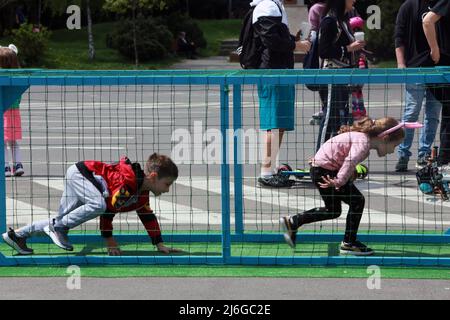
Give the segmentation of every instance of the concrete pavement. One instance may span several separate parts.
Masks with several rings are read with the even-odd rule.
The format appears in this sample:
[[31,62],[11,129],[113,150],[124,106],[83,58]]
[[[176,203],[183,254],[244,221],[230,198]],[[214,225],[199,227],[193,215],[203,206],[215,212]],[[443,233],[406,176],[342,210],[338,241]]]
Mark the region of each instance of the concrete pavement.
[[0,299],[10,299],[14,300],[27,299],[45,300],[49,299],[66,300],[91,299],[97,300],[110,299],[165,300],[300,300],[401,300],[425,300],[450,299],[450,281],[436,280],[407,280],[381,279],[379,286],[367,286],[367,279],[312,279],[260,278],[129,278],[122,279],[80,278],[79,289],[75,289],[74,282],[68,278],[0,278],[0,286],[7,295],[2,295]]

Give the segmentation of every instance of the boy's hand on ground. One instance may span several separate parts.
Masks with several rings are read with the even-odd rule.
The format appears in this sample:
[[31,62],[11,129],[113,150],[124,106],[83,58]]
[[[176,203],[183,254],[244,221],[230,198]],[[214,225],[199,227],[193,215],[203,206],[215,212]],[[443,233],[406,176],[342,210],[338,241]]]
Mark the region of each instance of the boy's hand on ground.
[[111,256],[121,256],[122,254],[122,252],[119,247],[109,247],[107,248],[108,252],[108,255]]
[[108,253],[109,256],[120,256],[122,255],[122,251],[121,251],[119,246],[114,237],[110,237],[105,239]]
[[182,252],[182,250],[174,248],[168,247],[167,247],[162,243],[158,243],[156,246],[159,252],[165,253],[166,254],[173,253]]

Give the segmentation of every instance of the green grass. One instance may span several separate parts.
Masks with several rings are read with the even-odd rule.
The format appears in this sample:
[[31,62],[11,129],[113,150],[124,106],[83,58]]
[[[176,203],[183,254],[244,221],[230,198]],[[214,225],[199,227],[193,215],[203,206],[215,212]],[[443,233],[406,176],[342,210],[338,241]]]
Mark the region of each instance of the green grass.
[[[88,42],[87,27],[80,30],[53,30],[49,45],[49,49],[39,68],[57,69],[98,70],[114,70],[135,69],[134,63],[121,56],[116,50],[107,48],[106,43],[106,35],[113,30],[116,24],[115,22],[93,25],[93,31],[95,44],[96,56],[95,60],[91,62],[88,58]],[[197,20],[198,24],[203,31],[208,43],[207,48],[200,50],[201,56],[208,56],[217,55],[219,51],[221,41],[225,39],[238,37],[240,29],[241,20]],[[181,59],[173,56],[163,60],[139,64],[138,69],[169,69],[172,64],[179,61]],[[0,38],[0,43],[4,44],[12,42],[11,37]]]
[[[33,67],[52,69],[83,70],[120,70],[135,69],[134,63],[119,54],[117,50],[107,48],[106,43],[106,35],[113,30],[116,23],[107,23],[97,24],[93,26],[93,30],[96,54],[95,61],[90,61],[88,57],[88,42],[87,27],[80,30],[69,30],[65,29],[57,30],[52,30],[52,35],[49,42],[49,48],[41,64]],[[167,68],[172,64],[180,60],[172,57],[164,60],[140,64],[138,69],[160,69]],[[11,37],[0,38],[0,43],[9,43],[13,41]]]
[[396,60],[389,60],[385,61],[381,61],[377,64],[373,66],[376,68],[397,68],[397,64]]
[[[155,266],[149,265],[137,266],[81,266],[82,275],[88,277],[241,277],[275,277],[320,278],[368,278],[367,267],[334,266],[320,267],[296,266],[215,266],[211,265],[197,266]],[[294,252],[284,244],[278,243],[274,244],[248,243],[237,243],[232,245],[232,255],[287,256],[331,256],[338,255],[338,245],[334,243],[301,243]],[[395,244],[373,243],[370,246],[375,250],[377,255],[390,256],[450,257],[450,249],[449,245],[423,244]],[[450,268],[441,268],[435,267],[423,268],[381,267],[382,277],[387,278],[420,279],[450,279]],[[67,276],[65,267],[0,267],[0,277],[63,277]],[[73,253],[68,253],[49,244],[31,244],[37,255],[83,255],[87,254],[106,255],[105,247],[101,244],[83,245],[76,245]],[[219,256],[221,252],[221,243],[178,243],[173,245],[188,252],[179,254],[184,255],[188,253],[192,256],[206,255],[211,256]],[[145,256],[160,255],[150,243],[123,243],[121,247],[125,255],[132,255]],[[4,244],[0,244],[0,251],[7,256],[12,255],[12,250]]]
[[[106,43],[106,37],[107,33],[114,29],[115,23],[94,24],[93,31],[95,44],[96,58],[92,63],[88,58],[87,29],[75,30],[59,30],[53,31],[49,47],[48,55],[45,58],[42,67],[52,69],[74,69],[83,70],[90,69],[95,70],[102,69],[113,70],[134,69],[135,67],[133,63],[122,56],[114,49],[107,48]],[[170,58],[164,60],[155,62],[143,63],[139,66],[139,69],[157,69],[166,68],[178,60],[174,58]]]
[[242,25],[242,20],[238,19],[232,19],[228,20],[196,20],[200,28],[203,32],[207,42],[207,48],[201,50],[201,55],[211,56],[218,55],[220,49],[220,45],[222,40],[234,39],[238,39],[240,34],[240,30]]
[[[220,266],[103,266],[81,266],[81,275],[85,277],[104,278],[154,277],[234,277],[251,278],[260,277],[283,278],[367,278],[369,274],[366,267],[301,267],[297,266],[289,267],[282,267]],[[450,268],[409,268],[381,267],[381,277],[387,279],[433,279],[450,280]],[[67,277],[66,267],[0,267],[0,277]]]

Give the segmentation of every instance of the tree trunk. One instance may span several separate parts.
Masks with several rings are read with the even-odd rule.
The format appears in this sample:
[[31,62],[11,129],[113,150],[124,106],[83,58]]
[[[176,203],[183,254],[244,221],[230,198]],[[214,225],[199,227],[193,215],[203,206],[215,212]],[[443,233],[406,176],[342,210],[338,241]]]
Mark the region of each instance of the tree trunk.
[[133,0],[132,12],[133,18],[132,16],[133,22],[133,40],[135,59],[135,67],[137,68],[139,64],[138,54],[137,45],[136,26],[136,13],[137,5],[136,1],[138,0]]
[[41,0],[39,0],[38,3],[38,19],[37,24],[40,30],[41,26],[41,13],[42,15],[41,6],[42,8]]
[[90,0],[88,0],[86,1],[87,11],[88,33],[88,36],[89,58],[91,61],[95,59],[95,47],[93,34],[92,29],[92,20],[90,6]]

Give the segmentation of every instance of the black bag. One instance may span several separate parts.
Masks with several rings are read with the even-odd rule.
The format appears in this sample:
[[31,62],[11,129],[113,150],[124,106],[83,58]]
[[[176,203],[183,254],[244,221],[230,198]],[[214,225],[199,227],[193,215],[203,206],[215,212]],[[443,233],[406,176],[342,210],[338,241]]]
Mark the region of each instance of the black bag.
[[261,62],[261,42],[260,38],[256,36],[254,30],[252,20],[255,7],[251,7],[244,18],[243,22],[243,26],[241,30],[238,47],[236,51],[239,56],[240,64],[243,69],[257,69]]
[[[306,69],[320,69],[319,50],[319,42],[318,35],[312,42],[310,51],[305,55],[303,63],[303,68]],[[327,85],[305,84],[305,85],[309,90],[314,91],[318,91],[322,89],[327,87]]]
[[[312,42],[310,51],[305,55],[303,63],[303,69],[320,69],[323,67],[320,65],[319,52],[319,39],[320,29],[315,38]],[[326,90],[329,87],[325,84],[304,84],[309,90],[314,91]],[[328,17],[323,17],[320,23],[325,19]],[[339,35],[338,35],[335,41],[338,41]]]
[[320,68],[318,46],[318,37],[312,41],[312,42],[310,51],[305,55],[303,63],[303,68],[306,69],[318,69]]
[[[238,49],[237,47],[236,52],[239,56],[240,64],[243,69],[258,69],[261,63],[262,49],[262,43],[260,38],[256,34],[254,30],[253,23],[253,13],[256,6],[252,6],[249,10],[244,18],[239,40]],[[282,15],[282,9],[277,5]]]

